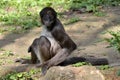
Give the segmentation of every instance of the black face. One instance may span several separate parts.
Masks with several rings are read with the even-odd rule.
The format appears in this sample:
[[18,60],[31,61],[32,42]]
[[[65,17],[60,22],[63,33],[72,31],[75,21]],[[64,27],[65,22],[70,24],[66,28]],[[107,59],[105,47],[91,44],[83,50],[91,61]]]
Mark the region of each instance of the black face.
[[41,20],[42,24],[46,26],[47,27],[52,27],[55,23],[56,19],[56,15],[57,15],[55,11],[55,10],[50,7],[45,7],[47,8],[42,9],[40,13]]

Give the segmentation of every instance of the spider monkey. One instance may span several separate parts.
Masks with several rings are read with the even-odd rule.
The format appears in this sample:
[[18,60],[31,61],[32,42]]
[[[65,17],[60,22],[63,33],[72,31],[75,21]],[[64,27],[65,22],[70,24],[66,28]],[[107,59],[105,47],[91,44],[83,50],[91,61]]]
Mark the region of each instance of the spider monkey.
[[41,19],[41,23],[43,24],[42,31],[40,37],[35,39],[30,47],[29,46],[28,52],[31,52],[31,61],[32,63],[36,63],[39,59],[40,63],[40,64],[37,65],[40,66],[42,70],[42,74],[44,75],[50,67],[57,65],[64,61],[71,53],[73,51],[77,48],[76,44],[73,41],[68,35],[65,30],[62,24],[58,18],[57,19],[57,14],[55,10],[53,8],[49,7],[46,7],[42,9],[39,14]]

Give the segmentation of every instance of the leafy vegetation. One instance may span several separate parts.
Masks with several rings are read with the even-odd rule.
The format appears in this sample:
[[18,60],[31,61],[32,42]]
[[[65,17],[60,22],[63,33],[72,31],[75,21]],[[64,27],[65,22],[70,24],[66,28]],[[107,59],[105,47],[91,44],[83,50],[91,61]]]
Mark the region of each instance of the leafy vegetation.
[[13,56],[14,55],[12,51],[6,51],[2,54],[5,56],[10,57],[8,56]]
[[94,15],[100,17],[105,16],[105,13],[104,13],[100,11],[96,12],[95,11]]
[[32,80],[32,77],[31,76],[39,72],[40,72],[40,70],[34,69],[33,69],[28,72],[19,72],[21,73],[14,72],[10,73],[5,76],[0,78],[0,80]]
[[[30,29],[34,27],[39,27],[41,25],[40,22],[39,18],[39,14],[38,14],[41,9],[46,6],[50,6],[54,7],[57,11],[58,12],[62,12],[66,10],[73,9],[78,9],[85,8],[86,10],[86,12],[93,12],[95,15],[100,16],[104,16],[104,14],[100,11],[103,6],[106,6],[111,5],[116,6],[120,4],[120,0],[1,0],[0,3],[0,22],[4,22],[4,25],[9,25],[10,27],[10,24],[12,28],[4,29],[0,29],[0,34],[1,34],[7,31],[18,32],[19,30],[21,31]],[[79,20],[77,19],[72,19],[74,20],[70,21],[71,23],[76,22]]]
[[[5,22],[5,25],[15,25],[11,27],[15,27],[12,29],[15,30],[18,28],[16,26],[20,27],[18,26],[20,26],[22,30],[26,30],[37,26],[38,28],[41,24],[40,23],[39,16],[39,12],[43,7],[48,6],[56,6],[55,8],[60,8],[58,7],[63,6],[63,2],[65,5],[64,1],[65,3],[65,0],[60,1],[54,0],[44,0],[46,1],[42,0],[1,0],[0,3],[0,20],[1,22]],[[2,33],[6,31],[10,31],[5,29],[1,29],[3,30],[0,30],[0,33]],[[58,4],[60,6],[57,6]]]
[[117,71],[117,76],[120,76],[120,70]]
[[[39,19],[37,13],[37,11],[33,11],[36,9],[32,9],[36,6],[37,6],[37,5],[36,1],[32,0],[25,0],[25,1],[23,0],[19,1],[21,0],[1,0],[0,5],[1,5],[0,8],[1,6],[0,13],[0,21],[5,22],[6,25],[8,25],[21,26],[23,30],[26,30],[31,28],[35,26],[40,26]],[[11,30],[16,30],[17,27],[13,27],[15,28],[8,28]],[[4,29],[0,31],[2,32],[6,31],[4,30]]]
[[107,47],[113,47],[118,50],[119,54],[120,52],[120,31],[116,32],[112,31],[108,31],[108,33],[113,37],[104,39],[108,42],[109,42],[110,46]]
[[74,9],[78,8],[76,9],[81,8],[86,8],[86,11],[91,12],[91,11],[94,12],[98,12],[99,10],[100,9],[104,6],[111,6],[109,5],[114,6],[116,6],[120,4],[120,1],[118,0],[71,0],[70,3],[70,8],[72,9]]
[[12,51],[3,49],[4,48],[0,48],[1,54],[2,52],[1,56],[10,57],[8,56],[13,56],[14,55]]
[[108,65],[102,65],[98,68],[101,70],[106,70],[110,68],[110,66]]
[[90,65],[90,63],[84,62],[79,62],[72,65],[75,67],[79,67],[85,65]]

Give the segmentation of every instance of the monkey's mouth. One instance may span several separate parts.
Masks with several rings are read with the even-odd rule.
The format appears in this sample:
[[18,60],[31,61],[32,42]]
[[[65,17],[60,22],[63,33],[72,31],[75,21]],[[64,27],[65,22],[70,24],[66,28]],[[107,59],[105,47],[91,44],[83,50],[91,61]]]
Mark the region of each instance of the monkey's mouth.
[[51,27],[54,22],[55,21],[44,21],[44,25],[48,27]]
[[46,24],[47,27],[51,27],[51,24]]

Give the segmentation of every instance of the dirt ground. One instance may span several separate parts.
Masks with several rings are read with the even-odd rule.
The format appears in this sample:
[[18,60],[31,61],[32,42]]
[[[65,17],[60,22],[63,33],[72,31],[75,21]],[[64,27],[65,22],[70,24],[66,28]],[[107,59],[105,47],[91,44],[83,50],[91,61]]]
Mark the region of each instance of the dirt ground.
[[[90,13],[91,14],[86,13],[82,14],[74,13],[71,15],[69,16],[76,16],[80,18],[80,21],[73,24],[67,25],[65,25],[66,32],[70,35],[70,37],[74,40],[78,47],[71,55],[71,56],[84,57],[104,58],[108,60],[109,64],[120,64],[120,54],[113,48],[107,48],[108,45],[109,47],[109,43],[102,41],[101,40],[105,38],[112,37],[108,34],[102,34],[107,30],[117,31],[120,30],[120,7],[114,7],[112,8],[106,8],[105,10],[106,16],[102,17],[98,17],[94,16]],[[41,28],[35,28],[29,31],[29,32],[18,34],[9,33],[4,35],[0,35],[0,48],[5,50],[1,50],[0,53],[0,55],[2,55],[4,51],[12,51],[13,55],[14,56],[5,57],[1,56],[0,59],[0,68],[2,69],[8,66],[18,66],[22,68],[22,67],[23,66],[18,63],[14,63],[14,60],[17,58],[29,58],[30,54],[27,53],[27,50],[30,45],[34,39],[40,36]],[[120,68],[118,65],[111,70],[103,71],[103,74],[105,74],[107,78],[106,80],[120,80],[120,77],[118,77],[117,78],[116,73]]]

